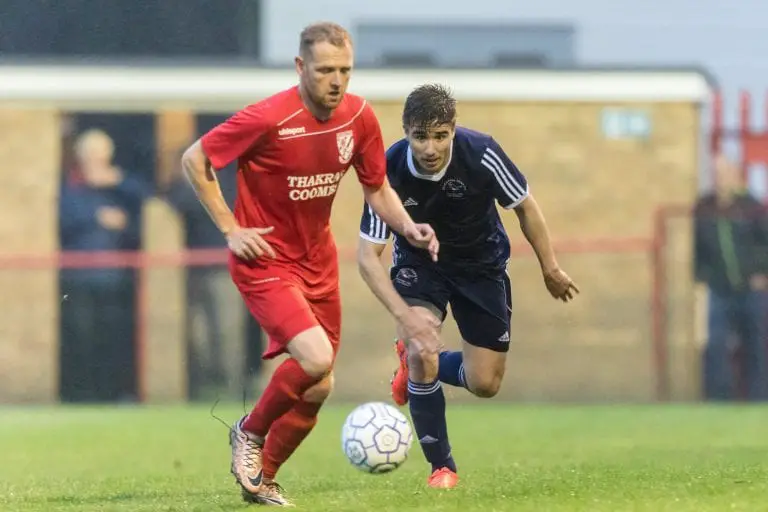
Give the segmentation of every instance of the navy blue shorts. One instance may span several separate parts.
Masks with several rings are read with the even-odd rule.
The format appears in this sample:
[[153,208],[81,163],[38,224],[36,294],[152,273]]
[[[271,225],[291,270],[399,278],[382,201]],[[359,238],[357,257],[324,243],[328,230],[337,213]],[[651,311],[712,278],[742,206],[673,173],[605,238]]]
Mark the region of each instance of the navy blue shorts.
[[445,319],[449,305],[463,339],[471,345],[499,352],[505,352],[509,350],[512,303],[510,281],[504,270],[493,276],[460,276],[443,272],[435,265],[409,262],[393,266],[390,271],[390,276],[396,290],[410,305],[433,305],[441,315],[441,320]]

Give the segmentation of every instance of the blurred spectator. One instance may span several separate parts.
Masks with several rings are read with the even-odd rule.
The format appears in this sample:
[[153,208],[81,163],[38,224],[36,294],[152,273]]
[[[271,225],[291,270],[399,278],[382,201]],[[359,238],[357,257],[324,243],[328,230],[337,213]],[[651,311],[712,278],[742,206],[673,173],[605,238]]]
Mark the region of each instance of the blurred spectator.
[[732,334],[737,334],[741,350],[742,372],[747,400],[765,400],[768,396],[768,372],[766,352],[766,318],[768,314],[768,219],[760,203],[745,190],[742,174],[737,166],[720,156],[716,161],[716,176],[715,191],[698,199],[695,210],[695,276],[697,281],[706,284],[709,292],[708,337],[704,358],[704,395],[709,400],[724,400],[732,398],[734,388],[730,362]]
[[[69,297],[62,305],[62,318],[60,390],[62,401],[110,401],[135,399],[136,378],[133,334],[134,330],[133,268],[85,268],[81,269],[63,269],[61,275],[61,293]],[[137,250],[140,238],[140,213],[142,204],[151,191],[144,184],[113,164],[114,144],[109,135],[99,130],[88,130],[75,140],[73,164],[62,187],[60,201],[60,243],[62,251],[106,251]]]
[[[236,400],[243,391],[247,366],[246,327],[247,312],[244,308],[238,292],[232,281],[226,265],[214,264],[190,266],[187,271],[187,322],[188,389],[190,400],[210,399],[223,393]],[[180,155],[174,161],[179,163],[166,193],[166,198],[182,217],[187,249],[226,249],[226,241],[210,218],[181,172]],[[221,172],[217,176],[228,203],[232,206],[235,193],[235,172]]]

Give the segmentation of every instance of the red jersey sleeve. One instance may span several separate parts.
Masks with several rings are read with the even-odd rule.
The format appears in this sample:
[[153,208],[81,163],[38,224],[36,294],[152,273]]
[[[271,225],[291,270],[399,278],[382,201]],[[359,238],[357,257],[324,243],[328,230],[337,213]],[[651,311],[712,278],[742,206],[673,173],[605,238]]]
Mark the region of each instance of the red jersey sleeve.
[[241,110],[205,134],[201,139],[202,148],[214,168],[218,170],[224,168],[232,162],[240,157],[256,144],[269,131],[270,125],[263,104],[256,103]]
[[380,125],[376,116],[370,105],[366,104],[361,115],[362,134],[360,144],[353,161],[354,166],[360,183],[373,188],[378,188],[383,185],[386,177],[386,157]]

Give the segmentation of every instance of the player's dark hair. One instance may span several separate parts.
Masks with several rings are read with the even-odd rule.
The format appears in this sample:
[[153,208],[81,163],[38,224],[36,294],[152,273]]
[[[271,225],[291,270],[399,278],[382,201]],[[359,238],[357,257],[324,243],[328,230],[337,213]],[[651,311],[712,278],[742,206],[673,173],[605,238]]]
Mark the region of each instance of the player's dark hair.
[[299,55],[305,58],[309,55],[310,50],[316,43],[327,42],[338,47],[342,47],[348,44],[351,45],[351,37],[348,31],[338,24],[331,22],[319,22],[307,26],[301,31],[300,38]]
[[438,84],[424,84],[413,90],[408,96],[405,102],[402,118],[404,128],[426,128],[437,125],[454,123],[456,119],[456,101],[448,87]]

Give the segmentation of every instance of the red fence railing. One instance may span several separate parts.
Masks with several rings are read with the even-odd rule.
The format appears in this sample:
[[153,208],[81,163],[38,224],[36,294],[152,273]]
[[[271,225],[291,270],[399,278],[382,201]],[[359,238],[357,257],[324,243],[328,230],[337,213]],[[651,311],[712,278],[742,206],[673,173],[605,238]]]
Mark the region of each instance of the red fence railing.
[[[0,270],[26,271],[46,269],[61,269],[132,268],[136,270],[136,325],[135,348],[139,400],[144,401],[146,394],[145,380],[148,306],[147,285],[148,271],[160,268],[188,267],[226,264],[229,256],[226,249],[206,249],[202,250],[190,250],[172,253],[128,252],[62,252],[45,255],[35,254],[0,254]],[[554,243],[556,252],[561,255],[594,254],[648,254],[651,266],[656,264],[653,255],[658,251],[659,243],[655,238],[635,237],[607,238],[578,238],[558,240]],[[657,374],[657,396],[664,400],[668,392],[666,373],[666,341],[659,327],[663,325],[663,286],[655,282],[649,299],[654,320],[653,338],[655,367],[653,372]],[[532,249],[526,242],[513,244],[512,251],[515,255],[533,255]],[[354,261],[355,252],[354,248],[340,248],[340,260],[349,262]],[[651,273],[651,279],[661,279],[663,274],[654,269]]]

